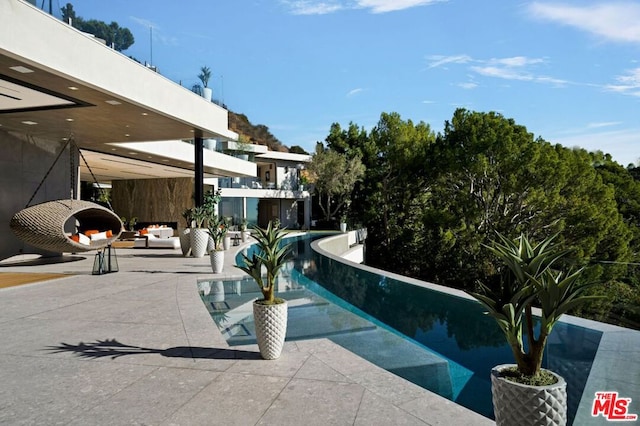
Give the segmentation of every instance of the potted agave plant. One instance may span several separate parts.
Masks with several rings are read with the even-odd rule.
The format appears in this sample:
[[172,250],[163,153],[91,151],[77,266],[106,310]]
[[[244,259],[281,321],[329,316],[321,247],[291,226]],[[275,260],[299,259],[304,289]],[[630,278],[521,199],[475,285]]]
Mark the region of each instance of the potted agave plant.
[[190,230],[193,220],[193,209],[187,207],[182,213],[182,217],[185,219],[186,223],[185,229],[179,233],[179,238],[181,249],[183,256],[189,256],[191,251]]
[[[496,320],[512,350],[516,363],[496,366],[491,370],[492,396],[496,425],[565,425],[567,420],[566,383],[562,377],[548,370],[541,368],[544,351],[548,337],[561,315],[596,296],[585,296],[583,291],[596,283],[585,283],[580,280],[585,269],[571,270],[564,261],[570,250],[560,250],[554,242],[555,236],[550,237],[534,246],[523,233],[515,241],[498,234],[499,240],[487,247],[504,265],[500,291],[492,291],[488,286],[481,284],[482,293],[469,292],[487,309],[487,314]],[[539,307],[539,332],[535,333],[534,306]],[[526,331],[527,345],[523,341],[523,327]]]
[[[260,288],[263,298],[253,301],[253,308],[256,338],[261,355],[264,359],[270,360],[279,358],[284,344],[287,326],[287,300],[275,297],[275,284],[277,276],[287,260],[290,250],[290,244],[281,244],[285,234],[285,230],[270,222],[265,230],[256,226],[253,236],[257,241],[257,250],[250,257],[243,253],[242,255],[243,265],[235,265],[254,279]],[[267,277],[263,277],[263,266]]]
[[247,242],[250,236],[250,232],[248,229],[248,220],[245,218],[243,218],[241,223],[240,225],[241,237],[242,243]]
[[193,257],[199,258],[203,257],[207,251],[207,247],[209,240],[209,235],[206,228],[204,228],[204,223],[207,217],[207,210],[202,206],[197,206],[192,211],[192,216],[195,223],[195,228],[192,228],[190,232],[191,251]]
[[223,269],[225,252],[223,246],[223,242],[228,230],[228,225],[225,219],[215,215],[210,217],[208,231],[213,242],[213,249],[209,251],[211,266],[214,273],[221,273]]

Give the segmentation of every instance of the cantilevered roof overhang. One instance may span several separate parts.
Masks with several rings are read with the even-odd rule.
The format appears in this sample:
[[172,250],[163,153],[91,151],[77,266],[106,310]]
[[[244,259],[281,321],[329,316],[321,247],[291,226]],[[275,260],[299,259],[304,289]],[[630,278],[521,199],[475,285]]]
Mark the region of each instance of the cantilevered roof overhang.
[[[81,149],[112,154],[113,143],[127,143],[151,141],[189,139],[195,137],[237,140],[237,134],[228,130],[228,116],[227,111],[83,33],[21,0],[1,0],[0,5],[0,131],[24,133],[43,140],[63,140],[72,136]],[[176,164],[171,166],[193,169],[193,165]],[[132,150],[116,154],[126,157]]]

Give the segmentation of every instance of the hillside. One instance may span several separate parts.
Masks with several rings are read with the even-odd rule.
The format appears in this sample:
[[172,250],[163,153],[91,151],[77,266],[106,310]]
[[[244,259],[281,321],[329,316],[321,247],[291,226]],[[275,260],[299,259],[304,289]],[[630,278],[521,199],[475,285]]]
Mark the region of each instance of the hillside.
[[229,124],[229,129],[246,138],[251,144],[265,145],[269,147],[269,149],[273,151],[287,152],[290,150],[278,140],[269,130],[267,126],[263,125],[253,125],[248,119],[246,115],[233,112],[234,111],[228,110]]

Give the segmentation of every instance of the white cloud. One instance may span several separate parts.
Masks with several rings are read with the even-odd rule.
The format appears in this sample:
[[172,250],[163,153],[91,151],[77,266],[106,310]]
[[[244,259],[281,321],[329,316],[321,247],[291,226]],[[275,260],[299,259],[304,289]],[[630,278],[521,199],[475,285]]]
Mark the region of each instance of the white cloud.
[[640,43],[640,3],[627,1],[620,2],[602,2],[598,4],[579,6],[557,3],[549,3],[535,2],[529,5],[528,10],[534,17],[552,21],[579,29],[612,41]]
[[616,79],[618,84],[612,84],[605,86],[605,89],[611,91],[633,96],[640,96],[640,68],[637,68],[629,71],[627,75],[618,76]]
[[640,161],[640,157],[638,149],[640,145],[640,129],[624,129],[624,130],[597,132],[586,132],[576,135],[554,139],[547,139],[553,143],[559,143],[564,146],[569,148],[577,146],[591,151],[595,151],[599,150],[612,156],[613,160],[624,166],[632,163],[636,164]]
[[437,55],[433,55],[426,58],[430,61],[428,68],[435,68],[440,67],[444,65],[451,64],[464,64],[473,61],[471,57],[467,55],[455,55],[449,56]]
[[289,8],[292,14],[301,15],[319,15],[333,13],[341,10],[366,9],[373,13],[384,13],[396,11],[448,1],[449,0],[326,0],[322,1],[316,0],[280,0],[280,2]]
[[592,123],[588,123],[587,128],[591,129],[595,128],[599,128],[616,126],[623,123],[621,122],[596,122]]
[[358,7],[370,9],[372,13],[383,13],[407,9],[413,7],[429,5],[435,3],[442,2],[448,0],[357,0]]
[[516,57],[504,58],[494,58],[489,60],[489,63],[509,67],[521,67],[534,64],[542,63],[545,61],[540,58],[529,58],[522,56],[514,56]]
[[159,28],[159,26],[155,23],[144,18],[134,17],[136,16],[130,16],[130,19],[142,26],[147,28],[151,27],[155,28]]
[[297,0],[293,1],[285,0],[281,0],[281,2],[290,8],[292,14],[297,15],[319,15],[332,13],[345,8],[339,1],[329,1]]
[[360,88],[356,88],[348,92],[346,96],[349,97],[355,96],[356,94],[360,93],[365,89]]
[[457,85],[462,88],[464,89],[468,89],[468,90],[476,88],[478,85],[475,83],[471,82],[467,82],[465,83],[458,83]]
[[530,81],[534,79],[532,76],[521,71],[508,67],[482,66],[472,66],[471,70],[481,75],[497,78],[512,80]]

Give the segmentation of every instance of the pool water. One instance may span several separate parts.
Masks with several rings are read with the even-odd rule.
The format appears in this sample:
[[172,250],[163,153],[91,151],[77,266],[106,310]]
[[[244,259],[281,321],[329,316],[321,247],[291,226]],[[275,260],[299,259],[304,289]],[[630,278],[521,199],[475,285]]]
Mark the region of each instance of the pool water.
[[[317,338],[327,338],[381,367],[487,417],[493,418],[490,385],[490,370],[494,365],[513,362],[511,351],[495,321],[484,314],[481,306],[475,301],[432,290],[357,269],[317,254],[310,247],[311,240],[322,236],[315,235],[287,239],[293,243],[294,258],[283,270],[277,282],[277,295],[289,300],[288,341]],[[549,338],[544,365],[562,375],[567,380],[569,425],[575,415],[601,336],[601,332],[559,322]],[[201,295],[215,322],[231,346],[255,343],[252,309],[252,301],[261,296],[255,281],[247,279],[232,281],[204,281],[199,283]]]

